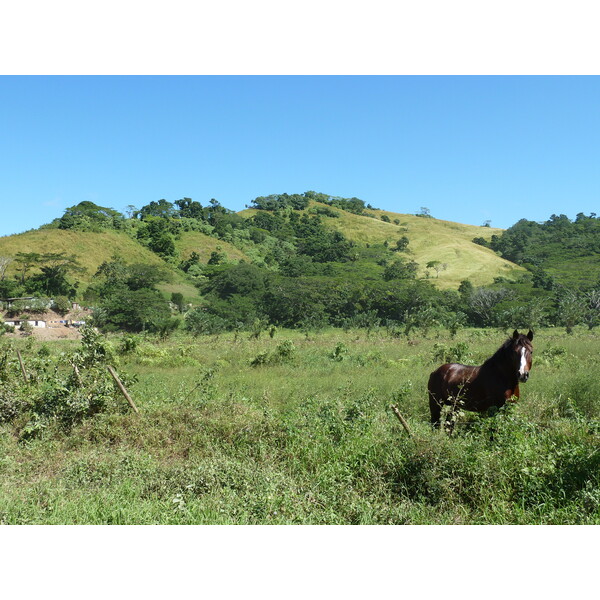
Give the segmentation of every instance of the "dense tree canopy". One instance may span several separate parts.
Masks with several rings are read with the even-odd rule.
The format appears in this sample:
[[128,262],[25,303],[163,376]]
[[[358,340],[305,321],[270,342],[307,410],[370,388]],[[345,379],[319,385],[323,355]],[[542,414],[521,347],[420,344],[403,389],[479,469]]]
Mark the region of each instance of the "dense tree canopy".
[[123,226],[124,216],[114,209],[99,206],[90,201],[83,201],[76,205],[66,209],[64,215],[56,221],[59,229],[75,229],[85,231],[98,231],[111,228],[115,229],[119,229]]

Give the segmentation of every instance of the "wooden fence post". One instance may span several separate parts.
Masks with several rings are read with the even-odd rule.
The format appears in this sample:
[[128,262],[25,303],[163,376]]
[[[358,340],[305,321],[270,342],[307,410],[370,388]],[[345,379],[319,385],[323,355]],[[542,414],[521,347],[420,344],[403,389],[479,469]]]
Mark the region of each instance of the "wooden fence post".
[[21,354],[19,349],[17,348],[16,350],[18,357],[24,382],[27,384],[29,383],[27,375],[22,358]]
[[129,394],[120,380],[117,375],[113,368],[108,364],[107,368],[120,390],[123,395],[124,396],[135,413],[140,413],[133,401]]
[[409,437],[412,437],[412,434],[410,430],[406,421],[399,411],[397,407],[395,405],[391,405],[391,408],[399,420]]

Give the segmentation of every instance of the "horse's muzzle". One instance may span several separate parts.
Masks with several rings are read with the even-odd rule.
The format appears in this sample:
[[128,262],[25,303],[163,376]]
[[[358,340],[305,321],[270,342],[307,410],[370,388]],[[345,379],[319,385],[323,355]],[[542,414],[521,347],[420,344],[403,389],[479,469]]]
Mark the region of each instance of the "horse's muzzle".
[[525,382],[528,380],[529,376],[529,372],[527,371],[523,373],[519,373],[519,381],[521,382]]

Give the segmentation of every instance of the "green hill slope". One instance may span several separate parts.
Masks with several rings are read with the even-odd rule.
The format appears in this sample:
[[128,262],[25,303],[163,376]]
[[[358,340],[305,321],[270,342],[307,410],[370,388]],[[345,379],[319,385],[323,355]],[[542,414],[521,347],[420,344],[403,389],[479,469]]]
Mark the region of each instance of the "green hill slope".
[[[122,256],[127,263],[146,263],[156,265],[164,265],[163,261],[155,254],[124,234],[113,231],[105,231],[101,233],[96,233],[54,229],[42,229],[6,237],[0,238],[0,255],[13,256],[20,252],[57,253],[64,253],[76,256],[80,263],[87,271],[79,277],[82,282],[89,283],[99,265],[115,254]],[[14,272],[15,266],[13,262],[12,269],[9,265],[8,274]]]
[[600,219],[592,212],[589,216],[579,212],[573,221],[565,215],[552,215],[546,222],[536,222],[522,219],[506,230],[503,235],[491,240],[490,247],[504,257],[518,264],[526,265],[531,269],[539,283],[547,289],[556,284],[576,288],[588,288],[598,285],[600,264]]
[[225,253],[228,260],[238,261],[242,260],[251,261],[244,253],[228,242],[212,237],[197,231],[182,232],[179,239],[175,240],[175,245],[176,251],[181,259],[187,259],[192,252],[196,252],[200,257],[200,263],[206,263],[213,251],[219,251]]
[[[420,267],[418,276],[422,278],[428,277],[441,289],[457,288],[462,280],[468,279],[476,286],[491,284],[496,277],[513,277],[526,271],[525,269],[499,257],[494,251],[472,242],[473,238],[482,237],[489,240],[493,234],[500,235],[503,230],[495,228],[466,225],[453,222],[377,210],[369,210],[364,213],[371,216],[358,215],[333,207],[327,208],[338,216],[336,218],[321,215],[322,221],[327,227],[341,232],[349,239],[360,245],[388,243],[390,247],[394,247],[397,240],[404,236],[410,239],[408,250],[399,255],[416,261]],[[425,268],[429,261],[439,261],[448,267],[438,275],[433,271]],[[238,213],[247,218],[257,213],[257,209],[248,209]],[[322,205],[311,201],[307,210],[309,212]],[[383,215],[388,216],[390,223],[380,220]],[[399,225],[393,222],[398,219]]]
[[[171,275],[171,281],[158,286],[164,293],[179,292],[189,299],[196,297],[198,293],[195,287],[187,282],[181,273],[171,268],[158,256],[125,234],[114,231],[106,231],[99,233],[54,229],[42,229],[0,238],[0,256],[14,257],[18,252],[63,253],[75,256],[86,271],[76,277],[82,284],[89,285],[99,265],[116,254],[122,257],[127,264],[140,263],[160,266],[167,269]],[[15,262],[7,268],[7,276],[12,276],[15,272]]]
[[[476,286],[491,284],[495,277],[513,277],[526,270],[502,258],[494,252],[473,242],[474,238],[481,237],[489,240],[493,234],[500,235],[501,229],[460,224],[454,222],[383,211],[368,211],[380,220],[345,213],[349,218],[374,220],[378,227],[371,227],[373,242],[377,239],[383,241],[387,240],[392,246],[403,234],[410,239],[409,248],[412,257],[421,267],[420,275],[425,276],[425,265],[431,261],[438,261],[447,265],[447,269],[439,273],[439,277],[433,275],[436,284],[442,288],[456,288],[462,280],[468,279]],[[381,221],[381,215],[389,216],[391,223]],[[395,218],[400,221],[400,226],[394,223]],[[334,227],[337,219],[332,219]]]

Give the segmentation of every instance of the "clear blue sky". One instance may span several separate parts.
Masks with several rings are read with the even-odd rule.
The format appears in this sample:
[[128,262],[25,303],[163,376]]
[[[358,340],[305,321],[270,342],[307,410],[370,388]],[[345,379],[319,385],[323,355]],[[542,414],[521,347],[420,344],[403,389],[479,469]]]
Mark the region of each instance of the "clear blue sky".
[[313,190],[339,196],[360,198],[376,207],[400,213],[416,213],[424,206],[437,218],[478,225],[490,219],[492,226],[506,228],[523,218],[540,221],[557,212],[573,218],[579,212],[600,212],[600,77],[566,76],[369,76],[0,76],[0,236],[40,226],[63,214],[65,208],[86,200],[122,211],[130,204],[137,207],[162,198],[173,201],[186,196],[205,204],[214,197],[229,209],[240,210],[256,196]]

